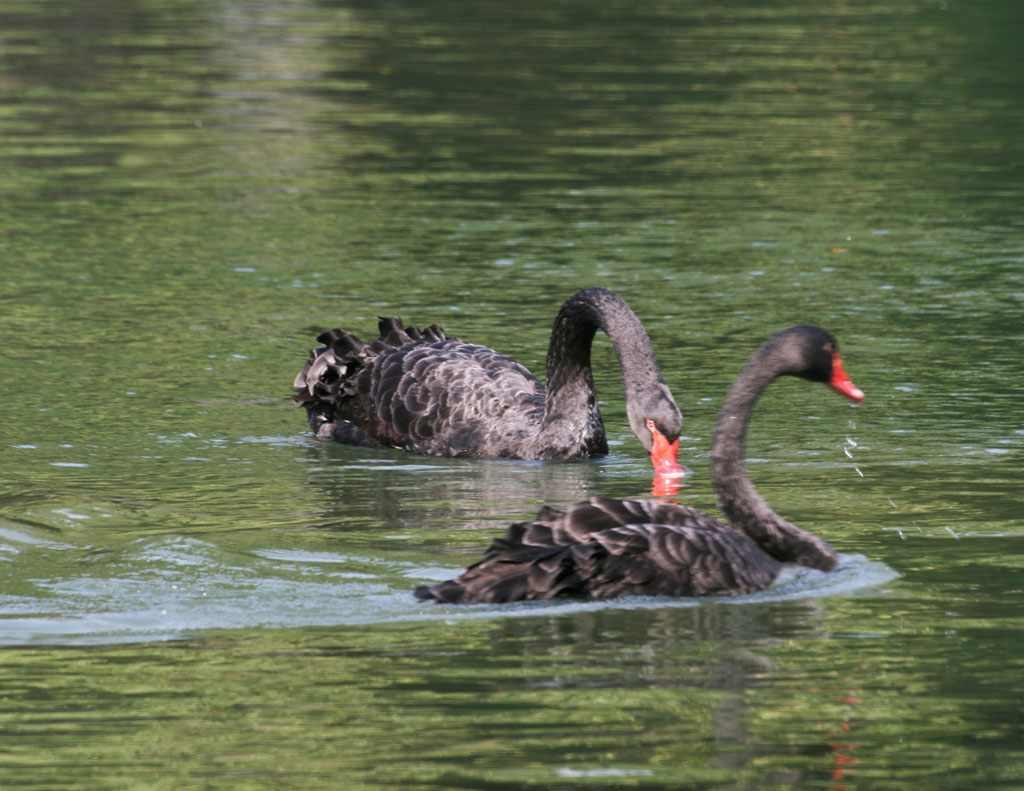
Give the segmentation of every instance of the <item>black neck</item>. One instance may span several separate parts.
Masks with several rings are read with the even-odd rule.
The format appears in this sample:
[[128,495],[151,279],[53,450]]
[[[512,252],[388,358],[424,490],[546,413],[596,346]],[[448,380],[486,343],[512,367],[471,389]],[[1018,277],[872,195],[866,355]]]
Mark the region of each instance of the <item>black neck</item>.
[[544,423],[546,433],[579,434],[581,416],[585,416],[585,430],[592,441],[604,447],[597,452],[607,452],[596,389],[591,368],[591,347],[596,331],[601,328],[609,337],[619,360],[625,386],[627,409],[634,432],[641,436],[642,418],[635,425],[633,413],[640,414],[640,410],[631,407],[640,394],[660,386],[666,390],[646,330],[624,300],[613,292],[598,288],[590,288],[581,291],[566,301],[555,320],[547,358],[547,392]]
[[712,474],[720,507],[730,524],[744,531],[763,549],[781,561],[798,563],[825,570],[833,568],[837,561],[834,550],[819,537],[788,522],[776,513],[761,497],[748,477],[744,462],[744,448],[747,425],[757,399],[763,391],[782,372],[762,350],[745,366],[729,391],[718,419],[712,451]]

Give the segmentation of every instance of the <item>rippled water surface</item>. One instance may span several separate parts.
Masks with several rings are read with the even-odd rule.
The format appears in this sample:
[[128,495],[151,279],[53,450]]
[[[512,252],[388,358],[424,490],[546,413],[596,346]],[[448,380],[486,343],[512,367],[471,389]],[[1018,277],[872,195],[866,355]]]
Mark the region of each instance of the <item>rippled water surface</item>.
[[[0,6],[0,386],[0,787],[24,789],[158,788],[545,789],[1024,789],[1024,523],[1021,518],[1024,306],[1024,60],[1015,2],[527,3],[523,4],[8,0]],[[716,412],[734,375],[761,340],[789,323],[818,322],[838,335],[847,369],[868,398],[854,409],[820,386],[780,380],[759,403],[748,441],[748,467],[761,492],[787,518],[824,536],[842,555],[838,571],[790,573],[772,591],[722,602],[654,599],[447,607],[415,602],[412,588],[457,573],[512,521],[593,495],[648,496],[650,463],[628,428],[614,353],[600,337],[593,356],[612,453],[576,464],[455,460],[330,445],[313,439],[289,389],[318,331],[338,325],[372,338],[377,316],[392,314],[494,347],[541,372],[552,319],[564,298],[590,284],[620,291],[645,323],[685,419],[680,457],[690,473],[675,500],[714,512],[708,454]]]

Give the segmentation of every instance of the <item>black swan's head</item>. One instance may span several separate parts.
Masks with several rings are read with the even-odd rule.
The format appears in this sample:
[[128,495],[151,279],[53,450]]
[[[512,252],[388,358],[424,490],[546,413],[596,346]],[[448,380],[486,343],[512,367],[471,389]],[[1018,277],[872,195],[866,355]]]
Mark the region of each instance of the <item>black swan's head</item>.
[[657,474],[668,475],[681,475],[683,471],[676,461],[679,435],[682,427],[682,416],[667,386],[662,381],[656,386],[651,388],[627,402],[627,413],[631,428],[650,454]]
[[844,369],[838,351],[838,342],[828,331],[813,325],[795,325],[779,332],[765,343],[758,356],[768,364],[776,375],[791,375],[827,384],[839,393],[854,402],[861,402],[865,395],[850,379]]

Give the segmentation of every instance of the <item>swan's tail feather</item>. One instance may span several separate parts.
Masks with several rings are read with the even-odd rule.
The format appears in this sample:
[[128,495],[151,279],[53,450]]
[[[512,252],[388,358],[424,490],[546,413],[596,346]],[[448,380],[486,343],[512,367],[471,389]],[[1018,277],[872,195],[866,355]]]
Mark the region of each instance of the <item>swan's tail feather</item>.
[[317,338],[317,341],[332,349],[337,355],[354,354],[359,352],[365,344],[355,335],[346,331],[338,329],[333,329],[320,334]]
[[[493,540],[482,560],[466,569],[458,578],[433,585],[418,587],[414,593],[418,599],[449,603],[496,603],[553,598],[559,596],[588,596],[594,580],[608,578],[630,580],[634,557],[612,557],[605,545],[605,533],[598,539],[590,533],[641,521],[637,513],[639,504],[595,498],[587,503],[577,503],[564,512],[544,505],[536,520],[512,523],[504,536]],[[644,535],[626,535],[610,539],[620,553],[634,553],[646,549],[647,543]]]
[[[563,595],[584,595],[583,581],[575,571],[571,558],[572,548],[562,546],[524,546],[500,539],[495,541],[484,560],[470,567],[456,579],[417,588],[413,594],[420,600],[434,600],[440,603],[500,603],[551,598]],[[496,545],[503,548],[494,555]]]
[[435,323],[424,329],[412,327],[405,327],[401,319],[394,317],[379,317],[378,325],[379,331],[379,340],[391,347],[395,347],[430,342],[442,341],[448,338],[443,329]]
[[[348,331],[340,329],[331,329],[320,334],[316,339],[322,346],[312,350],[305,365],[295,378],[293,385],[293,401],[306,408],[311,428],[318,437],[332,437],[342,442],[360,445],[379,445],[380,443],[362,429],[344,419],[342,405],[351,398],[369,395],[369,381],[359,375],[373,365],[375,359],[384,352],[399,347],[444,341],[447,337],[442,328],[435,324],[424,329],[406,328],[398,317],[379,317],[380,337],[367,343]],[[402,375],[398,366],[395,370],[396,378]]]

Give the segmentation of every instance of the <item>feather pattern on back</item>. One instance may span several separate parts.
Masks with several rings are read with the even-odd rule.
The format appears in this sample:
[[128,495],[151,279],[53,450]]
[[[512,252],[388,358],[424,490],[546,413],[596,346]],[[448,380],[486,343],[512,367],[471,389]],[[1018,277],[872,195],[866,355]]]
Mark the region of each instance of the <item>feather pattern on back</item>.
[[496,602],[551,598],[566,595],[589,598],[599,598],[632,595],[700,596],[751,593],[768,587],[779,573],[780,563],[756,546],[742,533],[693,508],[663,502],[643,500],[619,500],[595,497],[561,511],[545,508],[535,520],[513,524],[504,537],[494,540],[481,561],[469,567],[457,579],[416,589],[416,597],[445,603]]

